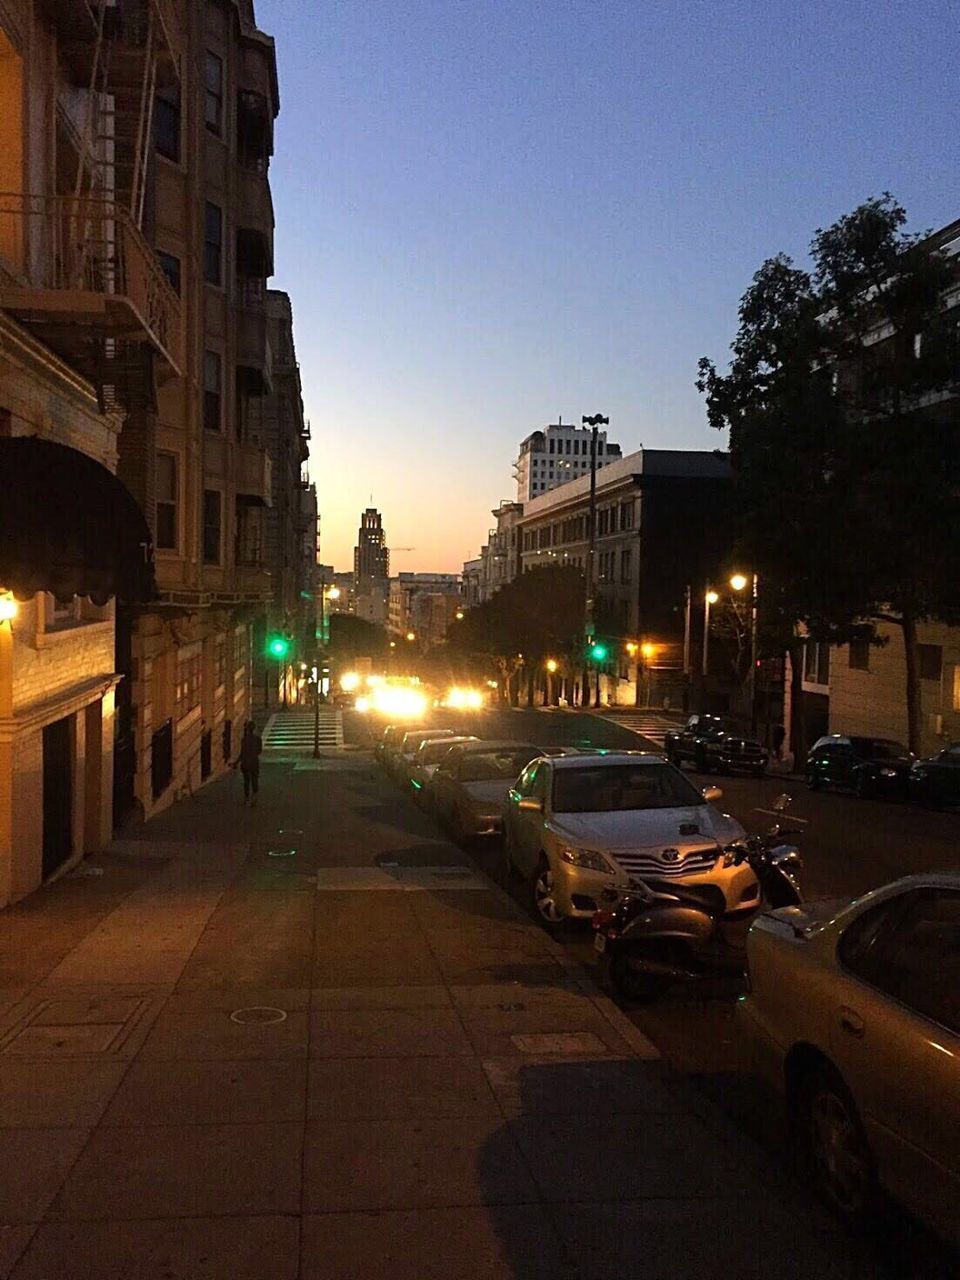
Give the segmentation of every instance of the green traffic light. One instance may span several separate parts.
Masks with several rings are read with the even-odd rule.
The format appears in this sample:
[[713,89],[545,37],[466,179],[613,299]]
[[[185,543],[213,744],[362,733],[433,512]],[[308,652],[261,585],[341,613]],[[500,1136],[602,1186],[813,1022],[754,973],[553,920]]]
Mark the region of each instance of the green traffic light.
[[605,661],[608,655],[608,650],[606,646],[600,643],[595,643],[590,650],[590,655],[594,661],[599,662]]
[[267,648],[269,656],[279,659],[283,659],[288,656],[290,649],[290,643],[288,639],[281,635],[274,635],[269,638]]

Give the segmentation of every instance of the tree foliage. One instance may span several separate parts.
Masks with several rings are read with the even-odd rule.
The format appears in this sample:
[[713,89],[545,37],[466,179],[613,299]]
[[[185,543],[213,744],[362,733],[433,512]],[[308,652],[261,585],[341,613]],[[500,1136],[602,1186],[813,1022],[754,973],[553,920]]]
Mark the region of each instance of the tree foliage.
[[743,553],[761,574],[763,621],[788,644],[799,621],[817,638],[840,642],[859,636],[878,641],[877,623],[892,622],[902,629],[905,643],[909,738],[915,750],[920,738],[920,695],[916,624],[925,619],[960,621],[960,459],[958,327],[943,303],[957,271],[929,237],[905,233],[906,213],[889,195],[870,200],[813,236],[810,274],[781,254],[763,263],[743,297],[728,371],[721,375],[709,359],[701,359],[698,382],[712,427],[728,430],[739,499]]

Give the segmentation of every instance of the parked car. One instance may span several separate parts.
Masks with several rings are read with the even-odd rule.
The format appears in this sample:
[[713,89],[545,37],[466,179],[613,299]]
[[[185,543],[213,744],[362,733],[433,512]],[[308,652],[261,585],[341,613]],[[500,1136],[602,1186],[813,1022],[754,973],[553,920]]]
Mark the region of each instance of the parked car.
[[716,787],[701,792],[674,766],[657,754],[624,752],[605,755],[540,759],[527,767],[508,796],[504,828],[505,862],[508,873],[517,872],[528,881],[534,908],[550,926],[566,918],[591,918],[598,908],[633,888],[678,884],[704,886],[720,914],[751,912],[760,904],[758,880],[748,864],[725,849],[747,836],[739,822],[717,811],[710,802],[723,796]]
[[482,835],[497,835],[502,831],[503,807],[510,787],[531,760],[541,755],[541,749],[532,744],[506,740],[478,740],[451,747],[433,775],[434,809],[440,821],[450,828],[455,838],[465,840]]
[[934,806],[947,806],[960,805],[960,743],[953,743],[932,756],[915,761],[908,776],[908,790],[911,799],[919,803]]
[[729,721],[715,715],[693,714],[682,728],[668,731],[665,736],[664,751],[670,761],[679,767],[685,760],[692,763],[698,772],[746,770],[759,776],[765,772],[770,754],[758,740],[745,736]]
[[795,1137],[823,1194],[833,1207],[848,1218],[863,1218],[875,1204],[878,1188],[883,1188],[955,1242],[960,1242],[960,874],[910,876],[847,903],[808,904],[759,916],[748,933],[747,948],[750,991],[736,1008],[760,1069],[786,1096],[795,1124]]
[[453,739],[456,735],[454,731],[448,728],[420,728],[405,731],[396,748],[390,755],[390,770],[396,779],[405,785],[407,781],[407,771],[421,743],[428,741]]
[[862,736],[845,736],[834,734],[819,738],[807,756],[805,774],[807,784],[812,790],[824,785],[848,789],[861,796],[906,795],[908,780],[915,758],[902,744],[893,740]]
[[406,770],[405,781],[410,788],[414,799],[421,807],[429,809],[433,806],[432,779],[437,767],[453,746],[461,743],[478,741],[475,736],[466,735],[447,738],[428,739],[420,743]]
[[374,748],[374,758],[386,768],[387,760],[391,748],[399,744],[405,730],[403,725],[389,724],[383,730]]

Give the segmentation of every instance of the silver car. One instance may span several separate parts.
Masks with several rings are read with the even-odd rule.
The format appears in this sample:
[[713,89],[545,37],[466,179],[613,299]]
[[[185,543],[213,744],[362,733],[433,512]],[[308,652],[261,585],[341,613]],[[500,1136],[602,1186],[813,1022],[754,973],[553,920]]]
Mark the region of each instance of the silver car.
[[413,798],[422,808],[429,809],[433,807],[433,777],[437,768],[452,747],[461,743],[477,741],[476,737],[471,735],[437,738],[421,742],[407,768],[405,780],[411,791]]
[[502,828],[502,812],[507,794],[519,774],[531,760],[541,755],[541,749],[531,744],[507,740],[478,740],[452,747],[436,770],[433,777],[434,809],[440,821],[449,828],[456,839],[466,840],[483,835],[498,835]]
[[701,793],[675,766],[656,754],[624,752],[603,755],[539,759],[526,769],[509,794],[505,809],[504,847],[507,873],[518,872],[529,882],[536,912],[550,926],[566,918],[590,918],[610,891],[625,892],[639,880],[713,886],[719,910],[734,915],[757,910],[761,889],[751,868],[725,849],[746,835],[741,825],[708,802],[722,796],[716,787]]
[[418,728],[405,731],[396,746],[392,745],[388,752],[389,770],[397,780],[406,785],[407,771],[421,743],[429,740],[450,739],[457,736],[453,730],[436,728],[429,729]]
[[860,1218],[871,1208],[880,1185],[955,1243],[960,1243],[960,874],[910,876],[851,901],[813,903],[760,915],[749,931],[747,945],[750,991],[737,1007],[739,1022],[753,1048],[756,1066],[787,1098],[804,1156],[826,1200],[847,1218]]

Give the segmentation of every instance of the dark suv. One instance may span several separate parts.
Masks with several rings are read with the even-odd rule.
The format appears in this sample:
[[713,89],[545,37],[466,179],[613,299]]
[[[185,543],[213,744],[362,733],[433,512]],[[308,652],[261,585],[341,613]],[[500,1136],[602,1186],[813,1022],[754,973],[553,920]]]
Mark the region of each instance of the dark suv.
[[951,806],[960,805],[960,741],[946,747],[934,755],[915,762],[909,776],[909,789],[911,798],[920,804]]
[[807,784],[812,790],[824,785],[848,789],[861,796],[904,796],[906,792],[914,757],[903,745],[894,740],[862,736],[829,735],[819,739],[808,754],[805,772]]
[[694,714],[681,729],[666,732],[664,745],[665,753],[674,764],[680,766],[684,760],[690,760],[699,772],[742,769],[760,776],[766,771],[769,754],[759,741],[744,736],[733,724],[716,715]]

